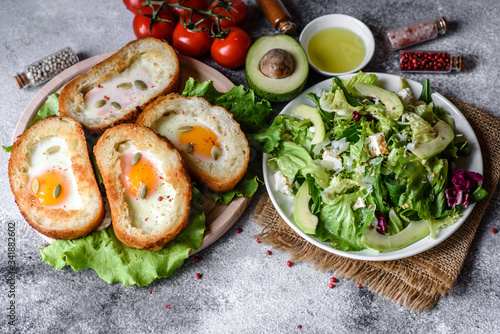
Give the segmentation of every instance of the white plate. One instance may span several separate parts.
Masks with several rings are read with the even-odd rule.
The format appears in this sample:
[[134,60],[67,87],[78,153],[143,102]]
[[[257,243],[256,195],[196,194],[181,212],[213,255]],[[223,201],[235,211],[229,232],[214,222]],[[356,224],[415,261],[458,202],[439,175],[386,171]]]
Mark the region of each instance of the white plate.
[[[311,243],[329,252],[342,256],[354,259],[363,260],[380,261],[400,259],[421,253],[437,245],[446,239],[460,227],[472,211],[474,204],[463,211],[461,219],[453,225],[442,229],[435,239],[426,237],[419,241],[400,250],[381,252],[367,249],[362,251],[354,252],[340,251],[331,247],[325,242],[319,240],[313,236],[303,233],[295,224],[293,220],[293,207],[294,201],[293,197],[285,195],[275,190],[273,173],[276,171],[267,165],[268,156],[264,153],[263,162],[264,178],[267,190],[272,201],[278,212],[291,228],[302,237]],[[483,174],[483,161],[478,141],[473,130],[461,112],[448,100],[437,92],[432,95],[434,103],[450,113],[451,118],[455,119],[456,133],[463,133],[471,148],[471,155],[465,159],[460,159],[456,167],[476,172]],[[331,89],[332,79],[327,79],[307,89],[285,106],[281,113],[290,115],[295,108],[302,104],[315,105],[305,95],[311,92],[319,95],[322,91]],[[381,73],[375,73],[378,77],[378,85],[391,91],[399,91],[399,76]],[[407,80],[416,97],[421,94],[421,84],[415,81]],[[343,79],[348,78],[353,74],[339,77]]]

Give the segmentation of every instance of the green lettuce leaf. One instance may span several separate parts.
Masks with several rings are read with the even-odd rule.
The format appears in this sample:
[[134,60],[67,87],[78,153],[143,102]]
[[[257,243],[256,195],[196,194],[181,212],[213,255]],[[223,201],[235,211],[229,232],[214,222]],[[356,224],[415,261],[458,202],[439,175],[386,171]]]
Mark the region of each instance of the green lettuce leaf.
[[412,139],[414,142],[425,143],[431,141],[437,137],[431,125],[421,117],[414,113],[407,113],[410,122],[410,126],[412,130]]
[[275,160],[279,168],[288,179],[293,182],[297,173],[305,167],[312,159],[307,150],[301,146],[289,141],[282,141],[279,146],[280,150],[277,153],[277,158],[272,158],[269,160]]
[[55,93],[50,95],[49,95],[46,100],[42,107],[40,108],[28,127],[30,126],[37,121],[55,115],[59,116],[59,104],[58,97],[59,99],[59,94]]
[[318,239],[325,241],[330,240],[331,246],[339,250],[346,251],[357,251],[365,248],[360,242],[359,232],[355,223],[356,218],[351,205],[351,199],[349,195],[343,195],[336,197],[334,197],[331,203],[323,207],[319,217],[318,226],[316,232]]
[[[351,94],[355,96],[362,96],[362,94],[355,88],[354,84],[358,82],[366,83],[370,84],[374,84],[377,82],[378,78],[375,74],[365,74],[364,72],[360,71],[357,74],[347,79],[341,79],[342,82],[346,90]],[[334,79],[334,83],[332,87],[332,91],[334,91],[339,88]]]
[[228,204],[236,197],[251,197],[257,190],[260,183],[261,183],[258,176],[254,176],[246,174],[235,187],[231,191],[223,193],[210,193],[211,197],[216,203],[223,204]]
[[235,86],[227,93],[220,93],[214,86],[212,81],[201,82],[192,78],[189,78],[182,93],[185,96],[200,96],[204,98],[213,105],[221,106],[233,114],[234,119],[240,124],[242,130],[246,133],[254,133],[259,131],[267,122],[272,113],[272,109],[268,100],[255,101],[255,93],[251,90],[245,90],[243,85]]
[[124,286],[133,285],[143,286],[149,284],[158,278],[164,278],[169,276],[189,257],[189,253],[197,249],[201,245],[205,229],[205,217],[203,213],[195,213],[191,215],[188,227],[175,239],[169,243],[161,250],[155,252],[130,248],[122,244],[117,238],[111,226],[104,230],[94,232],[87,236],[70,241],[66,240],[57,240],[44,249],[39,249],[42,255],[42,260],[58,270],[69,265],[75,271],[90,268],[94,270],[100,278],[109,283],[122,282]]
[[[58,99],[60,94],[55,93],[48,96],[46,100],[42,106],[37,112],[34,118],[26,128],[27,128],[37,121],[55,115],[59,116],[59,103]],[[9,154],[12,150],[12,146],[3,146],[2,144],[2,149]]]
[[352,106],[348,101],[347,97],[342,90],[338,90],[333,93],[327,92],[320,98],[320,102],[321,108],[329,112],[335,112],[335,119],[339,118],[344,119],[353,119],[353,111],[360,111],[362,107],[361,106]]
[[431,96],[434,92],[430,85],[430,83],[428,79],[425,79],[422,83],[422,90],[418,100],[421,101],[422,101],[428,104],[432,102],[433,102],[432,97]]

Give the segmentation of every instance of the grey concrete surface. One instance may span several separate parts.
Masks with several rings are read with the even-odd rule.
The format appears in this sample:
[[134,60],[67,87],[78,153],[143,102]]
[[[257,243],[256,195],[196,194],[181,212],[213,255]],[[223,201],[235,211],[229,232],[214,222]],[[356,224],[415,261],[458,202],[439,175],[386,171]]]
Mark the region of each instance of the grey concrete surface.
[[[201,254],[201,261],[187,260],[183,268],[169,278],[156,281],[149,287],[124,287],[119,284],[108,285],[92,271],[55,270],[42,262],[38,249],[45,243],[24,221],[16,206],[8,184],[7,169],[8,154],[1,153],[0,186],[0,332],[43,333],[327,333],[500,333],[500,268],[499,264],[500,234],[490,232],[493,227],[500,228],[500,198],[497,190],[475,237],[461,273],[452,292],[440,300],[435,308],[428,312],[410,312],[364,289],[357,289],[355,283],[341,277],[333,290],[327,286],[334,273],[315,271],[309,263],[296,263],[291,269],[286,266],[287,254],[271,249],[272,255],[266,256],[267,246],[256,243],[252,236],[261,230],[248,219],[264,189],[259,191],[250,207],[230,231]],[[497,0],[373,1],[313,1],[283,0],[301,30],[310,20],[324,14],[339,13],[351,15],[364,21],[376,36],[376,54],[364,70],[399,74],[397,53],[389,52],[382,44],[382,32],[388,28],[424,18],[446,16],[450,22],[450,32],[431,42],[421,45],[420,49],[456,51],[464,54],[467,64],[463,73],[429,76],[436,91],[465,101],[499,116],[499,80],[500,6]],[[39,88],[18,90],[11,77],[27,64],[66,46],[72,46],[82,59],[117,49],[133,39],[132,16],[119,0],[102,1],[96,0],[76,1],[52,0],[41,1],[20,0],[9,2],[3,1],[0,11],[0,117],[1,121],[0,144],[9,144],[17,119]],[[249,21],[246,27],[253,39],[274,32],[253,1],[245,0],[249,7]],[[15,223],[15,259],[18,270],[15,282],[15,297],[9,296],[10,285],[6,280],[8,269],[8,223]],[[236,83],[246,84],[243,68],[229,70],[220,68],[208,56],[201,60],[218,69]],[[11,300],[15,301],[16,326],[7,325]],[[308,85],[324,80],[322,76],[312,73]],[[420,81],[426,76],[414,74],[407,77]],[[197,272],[202,273],[202,279],[194,279]],[[284,106],[275,104],[275,113]],[[234,233],[237,226],[244,232]]]

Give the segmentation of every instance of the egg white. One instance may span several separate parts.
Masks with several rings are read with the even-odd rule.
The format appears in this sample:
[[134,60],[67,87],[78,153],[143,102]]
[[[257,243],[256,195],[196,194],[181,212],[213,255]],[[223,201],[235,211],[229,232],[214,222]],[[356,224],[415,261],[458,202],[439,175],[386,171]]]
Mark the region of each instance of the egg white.
[[149,190],[147,196],[143,199],[139,196],[134,196],[125,190],[125,185],[122,184],[124,197],[128,207],[128,212],[131,219],[131,225],[136,228],[140,229],[146,234],[155,234],[164,229],[165,224],[169,221],[169,217],[172,213],[180,204],[181,199],[176,196],[177,192],[171,184],[166,181],[164,170],[163,163],[156,158],[151,152],[140,150],[132,144],[123,153],[122,157],[128,154],[134,155],[138,152],[142,153],[142,157],[150,161],[156,169],[158,178],[158,186],[153,190]]
[[[39,177],[45,172],[54,170],[66,177],[67,183],[69,186],[69,190],[67,198],[60,203],[49,206],[54,209],[79,210],[84,206],[78,190],[78,185],[72,169],[71,155],[68,149],[67,143],[64,139],[57,137],[51,137],[38,143],[35,147],[29,158],[29,162],[30,168],[28,172],[28,186],[31,190],[31,184],[34,178]],[[57,145],[60,149],[55,153],[51,155],[47,154],[47,150]]]
[[[143,98],[153,87],[151,71],[153,71],[151,63],[139,59],[123,72],[115,76],[86,93],[84,98],[85,102],[84,110],[85,116],[92,119],[107,118],[109,114],[120,115],[124,113],[131,104],[135,105],[139,105],[145,102]],[[135,80],[142,80],[149,89],[143,91],[138,89],[135,85]],[[117,88],[118,85],[126,82],[131,83],[133,87],[124,90]],[[94,107],[96,102],[104,99],[107,103],[102,107],[98,108]],[[111,102],[116,102],[120,104],[121,110],[115,110],[111,108]]]

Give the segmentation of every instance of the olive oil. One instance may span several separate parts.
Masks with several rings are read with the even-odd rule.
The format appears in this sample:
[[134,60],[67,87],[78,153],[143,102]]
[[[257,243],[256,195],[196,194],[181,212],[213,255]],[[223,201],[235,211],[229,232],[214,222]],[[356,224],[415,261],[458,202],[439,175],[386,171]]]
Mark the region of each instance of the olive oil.
[[308,46],[308,55],[311,62],[319,69],[328,72],[337,73],[350,72],[361,64],[365,57],[366,49],[364,42],[361,37],[349,29],[336,27],[322,30],[316,33],[311,39]]

